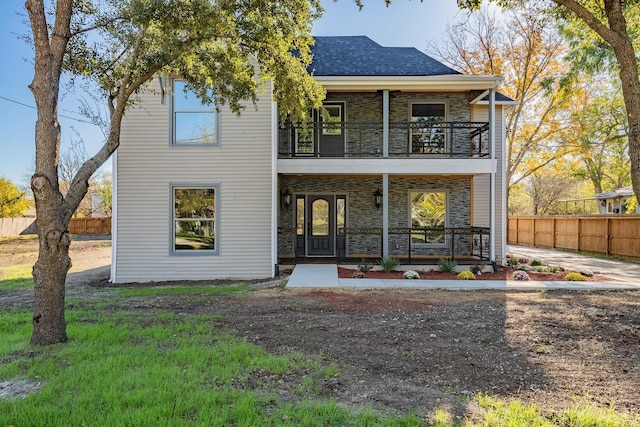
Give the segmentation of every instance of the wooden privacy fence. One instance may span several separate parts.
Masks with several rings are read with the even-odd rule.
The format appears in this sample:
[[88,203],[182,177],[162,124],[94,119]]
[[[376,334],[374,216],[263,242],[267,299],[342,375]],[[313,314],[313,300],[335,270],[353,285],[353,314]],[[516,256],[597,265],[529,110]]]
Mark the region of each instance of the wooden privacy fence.
[[72,234],[106,234],[111,233],[111,217],[89,217],[85,218],[72,218],[69,225],[69,232]]
[[507,243],[517,245],[596,253],[627,258],[635,258],[640,259],[640,215],[629,216],[615,215],[598,215],[596,216],[564,216],[542,217],[512,217],[508,219],[508,226]]
[[[107,234],[111,233],[111,217],[91,217],[87,218],[72,218],[69,225],[69,232],[72,234]],[[35,218],[0,218],[0,237],[12,237],[20,235],[33,234],[37,232],[35,225]]]

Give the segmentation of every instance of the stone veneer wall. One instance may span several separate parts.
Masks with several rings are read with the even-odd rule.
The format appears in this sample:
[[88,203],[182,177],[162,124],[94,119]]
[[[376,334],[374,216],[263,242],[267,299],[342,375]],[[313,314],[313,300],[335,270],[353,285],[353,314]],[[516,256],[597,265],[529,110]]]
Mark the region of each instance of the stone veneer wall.
[[[378,93],[329,93],[326,98],[326,102],[345,102],[346,115],[345,119],[347,123],[358,123],[362,122],[379,124],[377,126],[363,129],[353,128],[346,129],[346,153],[356,156],[381,156],[382,150],[382,95]],[[399,93],[390,95],[390,122],[406,123],[410,121],[410,103],[421,102],[446,103],[447,121],[470,122],[470,107],[467,94],[407,94]],[[392,128],[390,130],[390,154],[408,153],[410,149],[408,129]],[[467,154],[469,150],[470,134],[469,129],[456,129],[453,135],[454,153]],[[279,152],[285,153],[290,151],[289,142],[289,129],[281,128],[279,132]]]
[[[293,194],[291,207],[286,208],[280,205],[279,226],[291,230],[295,223],[295,196],[310,194],[333,194],[347,196],[347,210],[346,225],[350,228],[382,227],[382,208],[375,209],[373,194],[377,188],[382,189],[382,177],[366,177],[282,176],[280,180],[280,190],[287,186]],[[418,191],[443,190],[447,192],[448,227],[466,227],[470,226],[471,210],[471,179],[466,177],[454,178],[413,177],[409,178],[391,176],[389,180],[389,227],[409,227],[409,190]],[[347,244],[347,255],[362,255],[379,256],[381,252],[381,239],[379,235],[349,234]],[[389,245],[390,255],[406,255],[409,241],[409,236],[391,235]],[[293,255],[294,235],[290,232],[279,236],[279,256]],[[412,248],[413,254],[439,256],[450,255],[448,248],[430,247]],[[469,250],[468,236],[465,240],[456,240],[456,254],[467,254]]]

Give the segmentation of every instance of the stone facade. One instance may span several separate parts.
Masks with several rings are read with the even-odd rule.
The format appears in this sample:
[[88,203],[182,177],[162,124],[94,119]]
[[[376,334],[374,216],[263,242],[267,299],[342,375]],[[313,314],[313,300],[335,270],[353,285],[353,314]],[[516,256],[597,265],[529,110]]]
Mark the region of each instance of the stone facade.
[[[382,177],[330,176],[280,176],[280,190],[287,188],[291,191],[293,203],[287,208],[280,204],[279,227],[283,230],[279,238],[279,256],[294,256],[296,244],[304,244],[296,236],[296,197],[314,194],[325,194],[346,197],[346,227],[351,230],[365,228],[382,230],[382,210],[375,207],[373,194],[378,189],[382,189]],[[445,191],[447,196],[447,227],[469,227],[471,219],[471,177],[444,178],[432,177],[393,177],[389,177],[389,228],[399,227],[404,228],[410,227],[410,205],[409,196],[411,191]],[[346,235],[344,256],[379,256],[381,252],[381,234],[372,234],[353,232]],[[450,255],[450,240],[446,245],[412,245],[411,252],[416,255],[441,256]],[[405,234],[390,234],[389,239],[389,254],[407,256],[409,244],[409,236]],[[469,254],[469,236],[458,236],[455,243],[455,254],[460,255]]]

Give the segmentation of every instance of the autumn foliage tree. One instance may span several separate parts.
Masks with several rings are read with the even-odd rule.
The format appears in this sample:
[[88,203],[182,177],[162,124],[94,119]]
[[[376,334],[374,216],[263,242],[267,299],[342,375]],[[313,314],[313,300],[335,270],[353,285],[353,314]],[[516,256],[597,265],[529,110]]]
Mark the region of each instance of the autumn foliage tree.
[[577,164],[574,174],[578,177],[588,180],[592,185],[594,194],[613,190],[630,184],[627,130],[627,121],[622,97],[618,87],[607,83],[609,80],[607,75],[600,75],[588,81],[584,81],[573,102],[568,108],[570,116],[568,129],[563,138],[567,144],[573,146],[573,155]]
[[[274,83],[272,93],[283,113],[302,114],[311,107],[319,106],[324,95],[323,89],[307,72],[306,67],[310,62],[311,24],[321,11],[319,0],[250,1],[220,0],[139,0],[78,1],[74,0],[26,0],[34,53],[34,76],[30,86],[37,109],[35,132],[36,157],[31,186],[36,201],[39,254],[33,269],[35,295],[32,344],[49,344],[67,341],[64,313],[65,279],[70,266],[68,225],[72,215],[87,192],[90,178],[119,146],[122,119],[138,93],[149,80],[159,73],[180,75],[205,103],[224,105],[239,114],[248,103],[255,102],[264,83],[270,78]],[[58,119],[58,101],[62,77],[66,72],[73,81],[87,81],[107,106],[109,116],[106,141],[96,154],[84,161],[75,174],[65,195],[61,193],[58,170],[60,133]]]
[[530,176],[566,154],[568,148],[558,136],[564,126],[565,110],[571,101],[572,87],[566,77],[569,72],[569,64],[563,61],[567,46],[556,28],[535,2],[523,2],[499,16],[487,9],[473,13],[466,21],[448,28],[444,41],[429,48],[436,56],[467,74],[480,74],[501,75],[506,78],[499,91],[519,102],[508,110],[506,118],[507,139],[506,156],[508,189],[527,180]]
[[[638,40],[636,36],[640,19],[640,1],[636,0],[547,0],[539,3],[549,7],[551,11],[561,18],[570,21],[572,20],[588,30],[583,40],[589,42],[593,41],[592,35],[596,35],[604,48],[611,51],[614,65],[621,84],[621,88],[627,117],[630,170],[633,189],[636,196],[640,195],[640,80],[638,70],[637,48],[634,44]],[[458,0],[459,7],[474,9],[480,8],[482,0]],[[598,46],[587,46],[577,43],[577,49],[587,47],[586,56],[596,57],[602,49]],[[498,0],[497,3],[502,6],[510,6],[521,3],[523,0]]]
[[20,191],[15,184],[14,184],[9,180],[1,176],[0,181],[0,218],[20,217],[29,207],[29,202],[25,193]]

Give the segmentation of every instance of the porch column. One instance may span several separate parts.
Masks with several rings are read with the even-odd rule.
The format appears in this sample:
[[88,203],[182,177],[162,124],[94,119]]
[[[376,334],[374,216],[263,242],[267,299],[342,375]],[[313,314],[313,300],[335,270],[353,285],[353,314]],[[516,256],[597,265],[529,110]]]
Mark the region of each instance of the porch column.
[[389,90],[383,90],[383,157],[388,159],[389,155]]
[[389,228],[388,224],[389,216],[388,204],[389,198],[389,187],[388,174],[384,173],[382,177],[383,179],[382,189],[383,197],[382,195],[383,216],[382,239],[382,252],[383,258],[389,256]]
[[494,163],[490,175],[490,205],[489,209],[490,215],[490,240],[489,244],[490,248],[490,261],[495,261],[496,253],[495,247],[496,241],[496,175],[497,163],[495,141],[495,89],[489,89],[489,110],[488,114],[489,122],[489,134],[490,156]]

